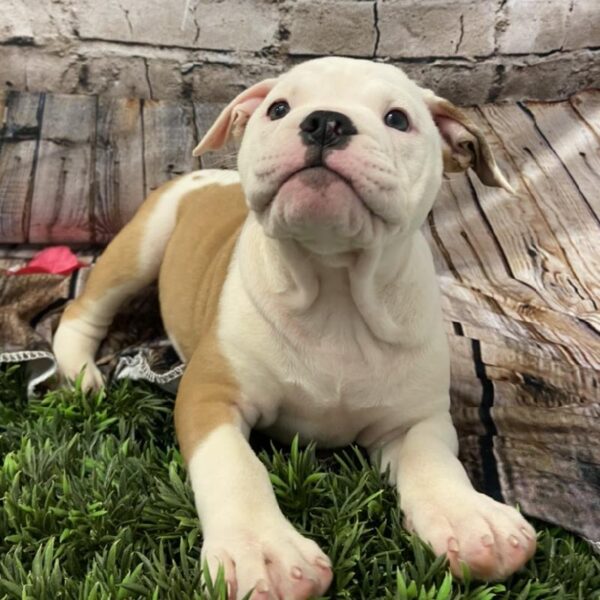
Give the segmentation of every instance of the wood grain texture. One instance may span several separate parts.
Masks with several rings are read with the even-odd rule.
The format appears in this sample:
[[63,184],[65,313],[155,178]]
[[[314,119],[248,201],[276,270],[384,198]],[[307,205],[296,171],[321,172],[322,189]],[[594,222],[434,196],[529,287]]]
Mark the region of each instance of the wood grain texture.
[[586,125],[594,134],[600,142],[600,94],[598,90],[586,90],[575,95],[568,101]]
[[[446,182],[437,203],[429,217],[427,231],[441,284],[446,318],[459,324],[461,335],[481,342],[481,359],[499,402],[508,404],[546,401],[558,404],[570,403],[574,394],[592,401],[598,396],[600,338],[597,333],[600,233],[593,215],[569,173],[530,115],[518,106],[483,107],[470,115],[485,131],[500,165],[517,191],[513,198],[501,190],[487,188],[472,176],[454,176]],[[463,389],[472,378],[467,370],[474,358],[466,353],[453,353],[453,386]],[[562,212],[568,208],[571,227],[568,231],[559,223]],[[586,237],[583,249],[580,237]]]
[[[600,295],[600,248],[598,244],[600,224],[554,150],[538,131],[530,114],[519,106],[509,105],[499,111],[492,106],[482,108],[482,113],[499,136],[520,175],[522,192],[527,191],[532,200],[524,200],[537,209],[536,217],[522,222],[512,222],[510,229],[519,228],[523,239],[535,226],[537,235],[544,231],[544,237],[530,237],[528,250],[531,255],[531,268],[544,275],[544,286],[536,288],[547,305],[562,315],[580,319],[596,331],[600,330],[600,316],[598,312],[598,299]],[[600,359],[588,355],[586,359],[596,366],[600,366]]]
[[38,163],[35,175],[32,201],[29,240],[34,243],[82,243],[92,240],[92,212],[91,208],[94,190],[94,145],[96,125],[97,98],[85,96],[48,95],[44,106]]
[[141,101],[104,97],[99,99],[98,106],[95,151],[95,190],[92,209],[93,241],[107,243],[130,220],[145,197],[144,176]]
[[146,195],[166,181],[200,167],[199,161],[191,155],[196,143],[196,130],[194,122],[194,113],[192,103],[177,103],[161,101],[144,100],[142,104],[145,187]]
[[0,132],[3,132],[6,121],[6,103],[8,95],[8,92],[4,90],[0,90]]
[[570,103],[539,103],[529,102],[524,104],[530,113],[538,130],[559,159],[584,201],[593,213],[596,221],[600,222],[600,196],[597,192],[600,188],[600,140],[593,128],[597,121],[600,126],[600,103],[596,109],[597,120],[590,115],[590,122],[583,122],[580,116]]
[[11,92],[0,99],[0,115],[2,115],[2,129],[0,137],[0,243],[22,243],[27,240],[30,202],[33,190],[32,183],[36,160],[36,153],[38,148],[41,112],[43,97],[39,94],[19,94]]

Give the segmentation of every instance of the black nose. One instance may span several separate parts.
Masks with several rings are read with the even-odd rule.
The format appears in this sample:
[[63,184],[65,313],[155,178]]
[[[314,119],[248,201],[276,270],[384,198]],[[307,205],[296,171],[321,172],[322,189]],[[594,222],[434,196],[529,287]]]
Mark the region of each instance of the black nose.
[[323,111],[319,110],[311,113],[300,123],[301,135],[303,142],[307,145],[317,145],[323,147],[339,147],[348,137],[358,133],[351,120],[345,115],[341,113],[333,111]]

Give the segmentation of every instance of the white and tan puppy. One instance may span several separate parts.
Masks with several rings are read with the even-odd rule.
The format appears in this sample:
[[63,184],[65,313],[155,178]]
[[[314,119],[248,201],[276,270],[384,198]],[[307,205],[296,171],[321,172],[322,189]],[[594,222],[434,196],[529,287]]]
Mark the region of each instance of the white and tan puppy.
[[257,427],[284,441],[295,435],[328,447],[358,442],[390,467],[407,525],[448,559],[457,575],[463,560],[478,578],[501,579],[522,566],[535,552],[535,532],[516,510],[474,491],[457,456],[457,437],[449,415],[449,359],[431,253],[420,230],[439,190],[443,172],[473,168],[483,183],[510,188],[500,173],[480,131],[455,106],[416,85],[394,66],[344,58],[324,58],[303,63],[284,75],[253,85],[229,104],[196,149],[196,155],[222,146],[232,136],[240,138],[239,171],[198,171],[170,182],[151,194],[134,218],[108,247],[93,270],[84,293],[66,309],[53,345],[63,374],[74,378],[84,365],[86,386],[102,384],[93,356],[118,306],[158,276],[162,315],[168,335],[187,366],[176,398],[175,421],[180,446],[187,463],[204,535],[203,557],[214,571],[222,563],[233,599],[254,588],[252,599],[303,599],[325,593],[333,576],[328,559],[315,543],[301,536],[280,512],[266,471],[246,441],[250,430]]

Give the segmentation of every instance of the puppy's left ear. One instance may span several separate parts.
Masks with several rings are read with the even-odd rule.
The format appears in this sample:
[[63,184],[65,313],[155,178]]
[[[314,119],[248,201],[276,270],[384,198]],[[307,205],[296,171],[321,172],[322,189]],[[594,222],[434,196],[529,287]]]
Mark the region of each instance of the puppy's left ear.
[[232,136],[237,137],[241,136],[250,117],[275,85],[277,78],[264,80],[252,86],[241,93],[223,109],[217,119],[193,151],[193,156],[199,156],[208,151],[220,149]]
[[482,183],[488,186],[501,187],[514,195],[515,192],[497,166],[490,147],[481,130],[470,120],[466,114],[446,99],[437,96],[430,90],[425,90],[424,98],[441,136],[444,167],[444,172],[455,172],[464,171],[470,167],[475,171]]

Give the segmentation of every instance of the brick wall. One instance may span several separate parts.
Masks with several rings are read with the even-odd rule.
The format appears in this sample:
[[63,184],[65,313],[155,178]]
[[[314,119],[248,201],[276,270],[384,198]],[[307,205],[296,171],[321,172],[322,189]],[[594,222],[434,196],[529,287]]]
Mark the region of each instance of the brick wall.
[[278,73],[301,60],[320,55],[334,54],[381,59],[397,64],[422,83],[462,105],[505,99],[561,99],[582,88],[600,87],[600,0],[219,0],[3,0],[0,21],[0,86],[4,89],[88,93],[168,99],[190,97],[220,101],[230,98],[247,84]]

